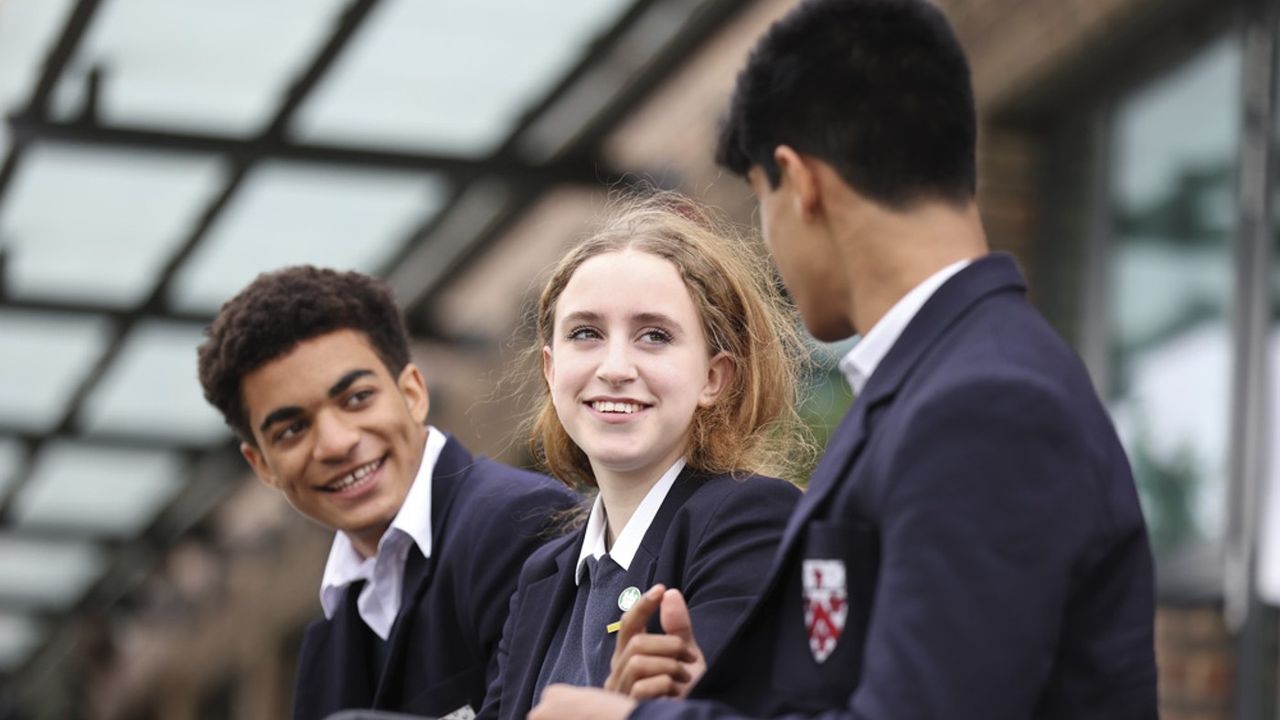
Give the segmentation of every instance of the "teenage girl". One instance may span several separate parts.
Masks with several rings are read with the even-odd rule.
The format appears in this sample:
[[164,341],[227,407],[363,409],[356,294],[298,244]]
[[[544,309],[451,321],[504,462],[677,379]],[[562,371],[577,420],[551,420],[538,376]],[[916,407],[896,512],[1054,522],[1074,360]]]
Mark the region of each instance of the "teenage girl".
[[704,657],[691,657],[645,682],[666,684],[634,688],[633,693],[682,694],[718,651],[736,619],[756,595],[799,492],[792,484],[763,475],[785,473],[804,449],[796,410],[797,374],[803,350],[791,310],[777,294],[769,266],[744,241],[717,229],[706,213],[680,195],[660,194],[624,203],[597,232],[568,253],[555,268],[537,306],[537,340],[545,379],[530,433],[533,451],[555,477],[572,486],[598,490],[584,526],[536,551],[523,567],[499,648],[498,669],[480,716],[523,719],[551,683],[601,686],[608,677],[621,615],[656,583],[682,590]]

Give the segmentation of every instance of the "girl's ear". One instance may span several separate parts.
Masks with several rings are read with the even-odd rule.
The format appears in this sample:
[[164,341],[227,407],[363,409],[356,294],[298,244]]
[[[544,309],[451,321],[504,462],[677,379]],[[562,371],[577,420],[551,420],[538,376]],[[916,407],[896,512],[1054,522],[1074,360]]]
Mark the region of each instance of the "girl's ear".
[[731,356],[726,352],[722,351],[712,358],[709,365],[706,383],[699,395],[698,402],[699,407],[710,407],[716,400],[732,383],[736,372],[736,364]]
[[554,370],[552,352],[550,346],[544,346],[542,350],[542,357],[543,375],[548,387],[551,387]]

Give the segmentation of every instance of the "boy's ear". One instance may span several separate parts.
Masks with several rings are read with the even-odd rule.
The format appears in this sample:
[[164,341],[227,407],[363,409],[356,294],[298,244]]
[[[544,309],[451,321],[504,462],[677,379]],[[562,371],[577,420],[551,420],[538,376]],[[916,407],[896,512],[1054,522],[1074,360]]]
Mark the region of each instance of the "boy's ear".
[[265,484],[274,488],[278,488],[279,484],[275,475],[271,470],[261,450],[250,442],[241,442],[240,451],[258,478]]
[[410,362],[403,368],[397,381],[397,385],[409,409],[412,416],[419,425],[425,425],[429,412],[429,393],[423,376],[414,363]]
[[813,158],[802,155],[786,144],[775,147],[774,159],[779,168],[780,174],[779,190],[787,191],[789,201],[793,204],[798,217],[811,222],[821,206],[821,191]]
[[736,371],[736,364],[731,356],[727,353],[722,351],[711,359],[708,370],[707,381],[699,395],[698,402],[699,407],[710,407],[718,398],[732,384]]

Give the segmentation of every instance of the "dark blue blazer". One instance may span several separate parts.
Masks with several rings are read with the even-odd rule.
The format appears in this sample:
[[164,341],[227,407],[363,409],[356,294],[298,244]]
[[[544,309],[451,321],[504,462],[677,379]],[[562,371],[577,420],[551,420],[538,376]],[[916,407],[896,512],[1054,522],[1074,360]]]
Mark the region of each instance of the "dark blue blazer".
[[[658,583],[682,590],[687,599],[697,640],[708,660],[717,655],[736,620],[755,598],[786,523],[801,494],[795,486],[780,480],[757,476],[701,475],[686,468],[675,481],[644,537],[627,573],[627,584],[643,591]],[[572,609],[576,592],[575,572],[586,528],[537,550],[524,566],[498,653],[500,674],[490,686],[480,717],[524,719],[531,708],[535,687],[547,650],[563,617]],[[648,630],[662,632],[656,615]]]
[[[945,283],[910,322],[839,426],[790,522],[764,592],[686,702],[654,701],[641,705],[633,717],[813,716],[883,720],[936,718],[998,720],[1033,719],[1153,720],[1157,717],[1153,647],[1153,575],[1150,551],[1130,469],[1111,422],[1078,358],[1026,300],[1024,283],[1011,257],[995,255],[974,262]],[[805,561],[810,569],[844,565],[847,614],[835,649],[820,663],[812,651],[805,615]]]
[[341,708],[377,709],[440,716],[467,705],[479,709],[489,677],[496,671],[495,654],[507,608],[521,566],[533,550],[548,540],[549,519],[578,502],[577,497],[551,478],[509,467],[485,458],[475,458],[451,435],[438,458],[432,477],[432,553],[414,579],[406,573],[405,599],[387,642],[386,666],[379,678],[372,648],[375,637],[359,617],[350,591],[330,619],[316,621],[307,628],[300,653],[294,700],[294,718],[320,719]]

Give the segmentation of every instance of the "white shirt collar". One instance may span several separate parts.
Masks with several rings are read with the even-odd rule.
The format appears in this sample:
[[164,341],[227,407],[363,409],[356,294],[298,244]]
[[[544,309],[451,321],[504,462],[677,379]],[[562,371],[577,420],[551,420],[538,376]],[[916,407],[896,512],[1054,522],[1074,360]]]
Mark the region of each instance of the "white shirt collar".
[[920,309],[946,281],[970,264],[972,260],[964,259],[949,265],[931,275],[898,300],[882,318],[867,332],[839,362],[838,366],[852,389],[855,396],[861,393],[876,368]]
[[361,580],[367,581],[358,599],[358,609],[363,620],[383,639],[387,639],[399,609],[405,561],[411,543],[416,544],[424,557],[430,557],[432,548],[431,504],[434,467],[446,443],[446,437],[434,427],[428,426],[428,433],[420,466],[400,509],[380,541],[375,555],[368,558],[361,557],[345,533],[337,531],[328,557],[320,590],[320,599],[326,618],[332,618],[348,585]]
[[[608,554],[623,570],[627,570],[652,522],[675,481],[687,463],[682,457],[674,463],[650,489],[622,529]],[[589,556],[598,559],[606,553],[606,541],[607,523],[601,496],[596,496],[584,533],[584,539],[576,567],[575,584],[580,582],[585,561]]]

